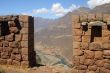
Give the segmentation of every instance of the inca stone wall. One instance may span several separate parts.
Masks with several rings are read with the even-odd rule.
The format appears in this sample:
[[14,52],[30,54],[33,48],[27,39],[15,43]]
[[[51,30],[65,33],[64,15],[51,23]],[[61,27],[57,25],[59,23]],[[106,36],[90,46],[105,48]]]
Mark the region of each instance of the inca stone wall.
[[20,16],[0,16],[0,64],[3,65],[12,65],[25,67],[29,67],[35,65],[35,60],[34,45],[34,18],[30,16],[18,15]]
[[73,36],[73,53],[74,57],[73,59],[74,69],[74,73],[110,73],[110,15],[108,14],[86,14],[88,15],[83,15],[77,16],[79,15],[74,15],[72,16]]

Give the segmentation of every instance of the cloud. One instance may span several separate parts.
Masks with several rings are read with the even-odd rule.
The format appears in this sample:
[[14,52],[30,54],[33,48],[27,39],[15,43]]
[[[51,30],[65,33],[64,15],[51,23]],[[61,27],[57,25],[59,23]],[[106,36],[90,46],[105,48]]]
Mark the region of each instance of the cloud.
[[79,7],[73,4],[68,8],[64,8],[60,3],[54,3],[52,6],[51,10],[53,14],[55,14],[57,16],[62,16],[69,12],[73,11],[73,10],[78,8]]
[[29,12],[24,12],[20,14],[25,15],[29,15],[33,16],[36,15],[45,14],[52,15],[56,17],[60,17],[63,16],[69,12],[71,12],[76,9],[80,7],[73,4],[67,8],[65,8],[59,3],[55,3],[51,5],[53,6],[50,7],[50,9],[45,8],[35,9]]
[[49,12],[49,10],[45,8],[40,8],[42,9],[37,9],[32,11],[32,13],[37,14],[45,14]]
[[110,0],[89,0],[87,3],[90,8],[94,8],[95,7],[103,4],[110,3]]

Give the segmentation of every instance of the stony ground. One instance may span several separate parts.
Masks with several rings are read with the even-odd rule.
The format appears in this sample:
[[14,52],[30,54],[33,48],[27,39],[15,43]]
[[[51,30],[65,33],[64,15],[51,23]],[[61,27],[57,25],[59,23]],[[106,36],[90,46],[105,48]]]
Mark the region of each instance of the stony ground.
[[49,66],[35,67],[27,69],[20,68],[14,67],[5,67],[7,66],[3,67],[4,66],[0,67],[1,69],[5,71],[5,73],[71,73],[73,72],[69,72],[72,70],[68,69],[67,70],[61,67],[55,67]]

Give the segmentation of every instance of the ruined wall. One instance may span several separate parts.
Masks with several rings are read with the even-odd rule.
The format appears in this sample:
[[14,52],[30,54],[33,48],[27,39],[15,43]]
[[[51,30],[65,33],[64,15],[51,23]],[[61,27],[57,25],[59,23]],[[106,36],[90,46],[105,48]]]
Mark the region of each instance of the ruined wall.
[[0,64],[3,65],[12,65],[19,66],[28,67],[34,65],[35,65],[35,60],[34,45],[34,18],[30,16],[18,15],[20,16],[0,16]]
[[73,57],[74,71],[76,73],[110,73],[110,15],[108,14],[86,14],[88,15],[83,15],[77,16],[79,15],[74,15],[72,16],[73,36],[73,53],[74,59]]

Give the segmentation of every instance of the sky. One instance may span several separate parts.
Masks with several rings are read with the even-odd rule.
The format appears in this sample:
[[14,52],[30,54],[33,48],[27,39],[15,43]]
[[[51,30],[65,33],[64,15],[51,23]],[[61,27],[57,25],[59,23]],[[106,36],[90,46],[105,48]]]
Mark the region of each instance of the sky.
[[69,12],[70,12],[80,7],[86,7],[93,8],[99,5],[105,4],[106,3],[110,3],[110,0],[0,0],[0,15],[8,15],[13,14],[17,15],[15,14],[30,15],[36,17],[51,18],[56,18],[61,17],[68,13]]

